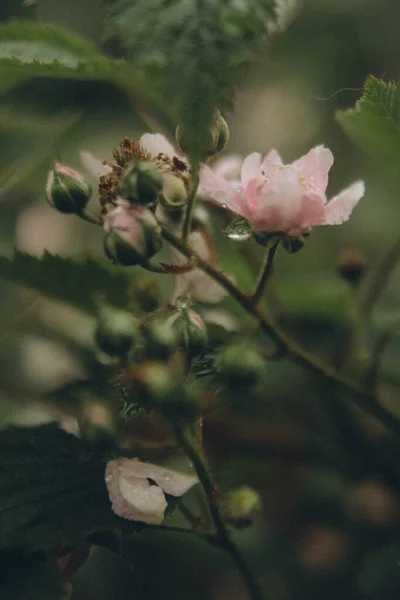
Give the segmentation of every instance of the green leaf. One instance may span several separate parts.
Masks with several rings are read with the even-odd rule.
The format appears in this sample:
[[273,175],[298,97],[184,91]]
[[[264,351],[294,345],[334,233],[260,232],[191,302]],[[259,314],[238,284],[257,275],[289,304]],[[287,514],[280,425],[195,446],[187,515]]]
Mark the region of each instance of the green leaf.
[[75,67],[83,59],[92,59],[101,57],[101,52],[92,44],[69,31],[49,25],[44,25],[16,21],[0,25],[0,58],[17,58],[24,62],[39,61],[43,63],[50,63],[56,60],[68,66]]
[[387,83],[370,75],[366,81],[363,95],[357,103],[354,109],[336,112],[336,118],[345,131],[353,141],[365,151],[397,168],[400,163],[400,84],[395,82]]
[[75,543],[83,538],[87,534],[100,529],[110,528],[113,516],[104,479],[105,463],[102,457],[94,454],[90,446],[76,437],[66,433],[54,425],[46,425],[33,428],[11,427],[0,432],[0,549],[24,548],[29,551],[45,550]]
[[47,555],[43,552],[36,553],[28,555],[18,551],[0,552],[0,598],[7,600],[68,600],[70,597],[70,591],[63,585],[57,565],[54,557]]
[[213,0],[198,2],[183,0],[139,0],[133,4],[130,0],[120,0],[112,10],[112,24],[119,32],[123,42],[136,64],[146,69],[146,73],[154,88],[159,90],[163,97],[167,97],[174,117],[182,128],[193,162],[201,159],[206,146],[208,130],[217,107],[223,110],[230,106],[232,89],[239,80],[244,68],[253,57],[256,44],[265,34],[266,23],[274,18],[275,0],[247,0],[243,2],[220,2]]
[[113,305],[122,307],[126,306],[130,281],[128,274],[118,267],[107,268],[89,257],[81,258],[64,258],[45,252],[41,258],[17,251],[12,258],[0,257],[0,272],[3,277],[15,283],[30,287],[39,292],[52,298],[72,304],[83,310],[90,312],[96,312],[96,296],[102,294]]

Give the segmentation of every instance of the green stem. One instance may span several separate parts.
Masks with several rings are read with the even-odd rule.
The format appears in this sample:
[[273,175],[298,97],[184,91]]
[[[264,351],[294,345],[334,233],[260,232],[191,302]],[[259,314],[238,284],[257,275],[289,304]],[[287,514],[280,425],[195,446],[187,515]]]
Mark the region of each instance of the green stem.
[[371,311],[380,297],[392,273],[400,259],[400,240],[397,240],[396,242],[383,257],[380,264],[378,266],[366,291],[362,307],[364,314],[368,315]]
[[322,362],[300,346],[274,323],[266,317],[260,307],[252,302],[252,298],[245,294],[221,272],[202,259],[191,247],[184,244],[172,234],[163,228],[162,233],[163,238],[188,258],[196,261],[196,265],[221,285],[243,308],[247,313],[256,319],[260,328],[277,344],[278,348],[288,355],[293,361],[313,373],[351,393],[354,401],[358,406],[382,422],[388,430],[400,435],[400,422],[383,406],[377,402],[374,391],[366,389],[339,372],[335,368]]
[[259,280],[255,291],[253,295],[252,300],[254,304],[258,304],[262,296],[269,278],[272,273],[272,268],[273,270],[275,256],[279,245],[279,240],[271,246],[268,250],[265,263],[261,272]]
[[168,270],[166,269],[162,266],[158,264],[153,263],[150,261],[146,261],[142,263],[141,264],[142,268],[155,273],[166,274],[168,274]]
[[218,505],[218,491],[214,484],[203,459],[194,446],[186,427],[175,424],[174,429],[177,440],[187,455],[190,461],[192,462],[205,493],[208,503],[208,507],[211,514],[220,544],[230,555],[236,567],[244,580],[250,596],[253,600],[263,600],[263,594],[260,588],[242,555],[237,548],[231,538],[230,533],[223,520]]
[[193,214],[194,209],[196,201],[196,197],[199,184],[199,165],[194,165],[192,173],[191,190],[187,199],[187,207],[184,221],[183,225],[182,236],[182,241],[186,245],[191,231]]
[[92,224],[99,225],[97,226],[103,225],[103,218],[98,216],[95,216],[90,213],[85,211],[86,212],[80,212],[80,213],[76,215],[83,220]]

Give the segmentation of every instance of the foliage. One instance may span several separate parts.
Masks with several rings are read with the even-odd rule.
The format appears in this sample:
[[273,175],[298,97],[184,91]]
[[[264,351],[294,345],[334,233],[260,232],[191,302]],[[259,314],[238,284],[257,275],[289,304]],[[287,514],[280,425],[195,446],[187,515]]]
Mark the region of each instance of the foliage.
[[2,276],[16,283],[28,286],[43,294],[55,299],[70,303],[81,309],[92,313],[96,311],[98,300],[104,297],[117,306],[126,306],[130,281],[124,271],[117,268],[111,270],[90,258],[78,258],[74,259],[54,256],[47,252],[40,258],[16,251],[12,258],[0,257],[0,267]]
[[166,0],[143,0],[133,3],[128,0],[123,0],[112,7],[113,22],[134,62],[143,67],[153,86],[169,99],[176,119],[185,133],[190,155],[195,162],[202,157],[207,141],[207,131],[211,123],[216,108],[227,109],[230,105],[232,89],[239,80],[244,68],[254,56],[255,47],[265,33],[266,23],[273,19],[275,2],[271,0],[249,0],[245,2],[217,2],[213,0],[204,0],[200,2],[181,0],[170,2]]
[[366,81],[363,95],[356,105],[354,109],[337,112],[336,118],[350,138],[365,151],[390,165],[397,166],[400,161],[400,85],[393,81],[387,83],[370,75]]

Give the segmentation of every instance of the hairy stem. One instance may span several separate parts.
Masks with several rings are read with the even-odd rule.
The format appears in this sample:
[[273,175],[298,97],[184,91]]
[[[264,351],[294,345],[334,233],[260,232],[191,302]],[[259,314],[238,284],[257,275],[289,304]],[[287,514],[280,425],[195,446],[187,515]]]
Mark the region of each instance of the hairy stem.
[[230,555],[235,565],[242,577],[245,583],[252,600],[263,600],[263,595],[261,590],[242,555],[232,540],[230,533],[223,520],[218,505],[218,492],[214,484],[203,459],[194,446],[186,427],[180,424],[175,424],[174,429],[177,440],[193,464],[206,496],[210,513],[214,524],[221,547],[225,549]]
[[193,214],[194,209],[196,201],[196,197],[199,184],[199,166],[195,165],[193,168],[191,184],[191,189],[189,195],[187,199],[187,206],[182,232],[182,241],[186,245],[191,231]]
[[262,297],[264,290],[269,278],[272,274],[274,263],[275,256],[279,245],[279,240],[268,249],[265,263],[261,272],[259,280],[252,298],[253,303],[256,304],[259,302]]
[[383,406],[377,400],[374,392],[365,388],[337,371],[336,369],[320,360],[304,349],[291,338],[274,323],[264,315],[262,309],[257,305],[253,303],[252,298],[246,295],[219,270],[215,268],[205,261],[191,248],[183,243],[163,227],[162,234],[164,239],[186,256],[196,262],[197,267],[201,269],[222,286],[243,308],[247,313],[256,319],[260,328],[276,343],[278,347],[296,363],[331,383],[351,393],[354,402],[361,408],[382,422],[388,430],[400,435],[400,422]]

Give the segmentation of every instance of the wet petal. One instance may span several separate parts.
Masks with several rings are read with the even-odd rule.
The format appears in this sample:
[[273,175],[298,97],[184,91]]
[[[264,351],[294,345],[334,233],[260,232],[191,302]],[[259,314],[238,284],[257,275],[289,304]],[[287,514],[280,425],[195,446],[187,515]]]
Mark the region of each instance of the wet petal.
[[133,464],[138,461],[130,459],[118,459],[108,462],[106,469],[106,474],[105,479],[113,511],[119,516],[126,519],[144,522],[150,524],[161,524],[164,518],[164,514],[167,504],[164,494],[160,487],[150,484],[146,478],[136,477],[132,475],[131,470],[127,467],[126,462]]
[[331,151],[323,146],[317,146],[311,150],[304,156],[293,163],[292,166],[298,173],[305,187],[317,193],[324,194],[328,183],[328,174],[333,162],[333,155]]
[[269,177],[284,166],[284,164],[280,156],[280,155],[276,149],[272,149],[266,156],[261,164],[261,172],[265,177]]
[[241,181],[243,192],[246,193],[247,188],[249,184],[252,180],[259,180],[260,176],[261,154],[256,152],[247,156],[244,160],[241,170]]
[[365,193],[365,185],[363,181],[358,181],[345,189],[339,194],[330,200],[330,201],[325,207],[325,213],[319,224],[328,225],[339,225],[348,220],[354,208]]
[[222,177],[213,172],[208,166],[202,164],[200,171],[200,186],[203,192],[212,199],[223,206],[239,214],[243,214],[243,210],[246,205],[244,200],[238,192]]
[[123,458],[118,460],[120,464],[119,469],[121,474],[127,479],[143,478],[152,480],[168,494],[175,496],[181,496],[187,492],[190,488],[198,482],[197,477],[182,474],[150,463],[146,463],[136,460]]

